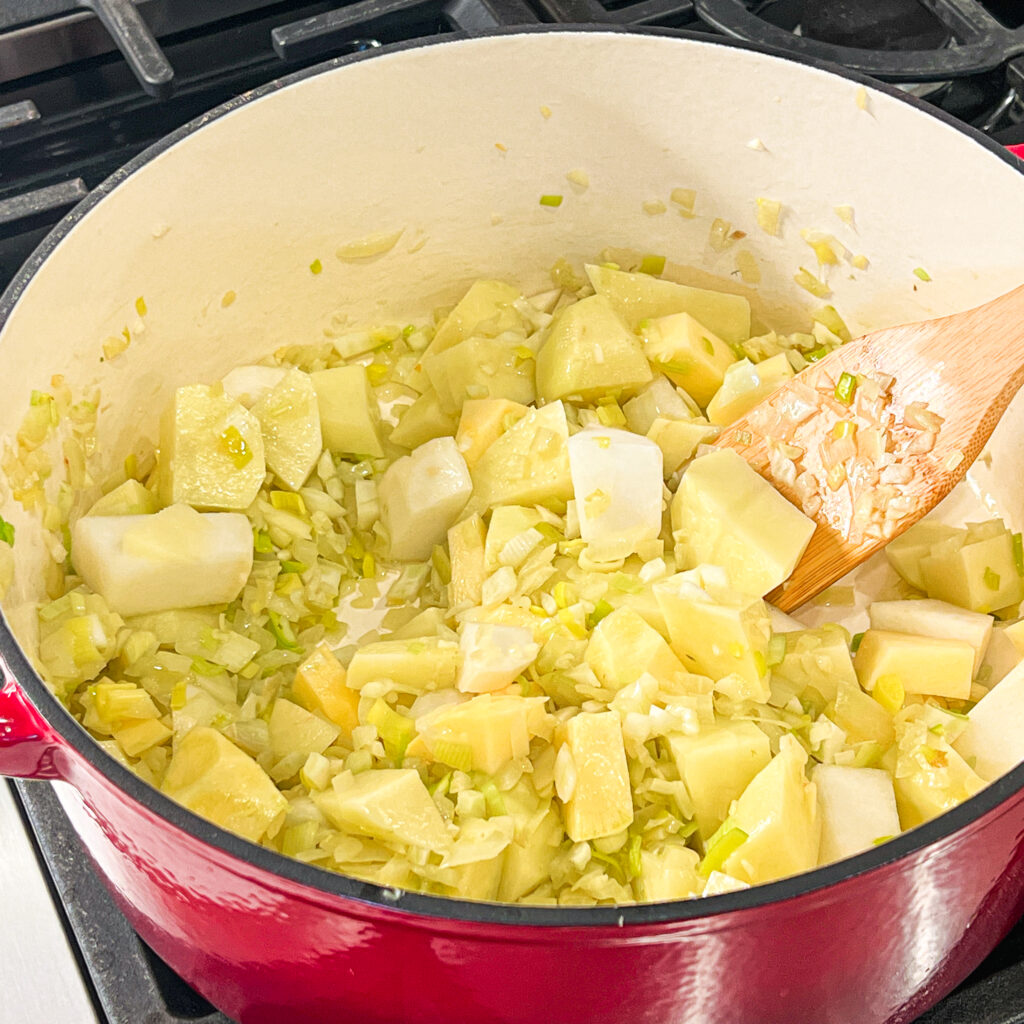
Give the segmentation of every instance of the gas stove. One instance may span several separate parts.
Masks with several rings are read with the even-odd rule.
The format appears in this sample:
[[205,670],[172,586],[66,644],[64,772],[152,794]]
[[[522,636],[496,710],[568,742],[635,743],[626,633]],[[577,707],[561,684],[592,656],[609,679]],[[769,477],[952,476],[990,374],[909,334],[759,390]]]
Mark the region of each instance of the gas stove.
[[[520,25],[587,23],[730,36],[807,58],[829,60],[896,84],[1008,145],[1024,143],[1024,3],[1019,0],[369,0],[311,3],[258,0],[4,0],[0,5],[0,291],[58,218],[109,174],[158,138],[223,101],[300,68],[337,56],[418,38],[469,35]],[[0,783],[0,920],[11,923],[0,930],[0,976],[6,1010],[18,1024],[230,1024],[152,954],[132,931],[97,879],[61,808],[59,783]],[[1024,1021],[1024,928],[1022,923],[962,987],[921,1019],[922,1024],[1019,1024]]]

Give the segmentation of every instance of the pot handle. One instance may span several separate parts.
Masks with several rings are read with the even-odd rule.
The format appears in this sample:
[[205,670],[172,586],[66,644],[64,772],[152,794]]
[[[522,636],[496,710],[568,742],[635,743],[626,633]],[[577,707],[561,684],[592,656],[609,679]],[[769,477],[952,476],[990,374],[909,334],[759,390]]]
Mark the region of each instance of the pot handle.
[[4,662],[0,658],[0,775],[36,779],[57,779],[63,777],[56,764],[55,754],[62,745],[56,733],[46,722],[20,689]]

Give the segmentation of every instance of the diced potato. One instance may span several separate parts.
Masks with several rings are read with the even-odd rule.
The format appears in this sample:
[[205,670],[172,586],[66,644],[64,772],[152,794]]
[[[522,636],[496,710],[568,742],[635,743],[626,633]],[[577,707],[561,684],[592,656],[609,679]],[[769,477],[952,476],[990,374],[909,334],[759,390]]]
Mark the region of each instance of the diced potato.
[[420,716],[417,722],[419,734],[408,747],[407,754],[441,762],[463,771],[474,769],[493,775],[510,760],[528,756],[531,738],[548,730],[548,717],[544,711],[545,697],[531,698],[485,693],[459,704],[445,706]]
[[303,485],[319,458],[324,447],[322,438],[317,394],[309,375],[294,367],[251,407],[259,422],[264,442],[266,465],[286,487],[296,491]]
[[215,729],[201,726],[193,729],[177,741],[161,787],[162,792],[195,813],[219,826],[254,842],[276,835],[288,809],[288,801],[256,762]]
[[570,719],[565,728],[566,740],[575,770],[575,783],[571,795],[564,803],[565,831],[574,842],[583,842],[616,834],[629,826],[633,819],[632,796],[619,714],[613,710],[599,713],[582,712]]
[[504,505],[493,510],[487,532],[484,553],[484,568],[487,573],[492,573],[502,565],[501,555],[508,543],[520,535],[543,522],[542,516],[535,508],[518,505]]
[[295,754],[323,753],[336,739],[340,731],[339,726],[285,698],[279,696],[274,702],[269,721],[271,749],[276,761],[288,755]]
[[823,764],[815,767],[811,777],[817,789],[818,806],[822,827],[819,864],[828,864],[871,848],[877,840],[897,835],[901,830],[891,774],[883,770]]
[[480,458],[472,472],[474,492],[471,507],[473,511],[484,511],[497,505],[512,504],[529,505],[568,501],[573,495],[568,450],[568,427],[562,402],[553,402],[538,409],[533,409],[491,444]]
[[130,478],[100,498],[90,507],[86,515],[91,516],[121,516],[151,514],[157,512],[159,507],[155,494],[138,481]]
[[574,394],[590,400],[612,390],[636,388],[651,380],[653,374],[637,337],[614,311],[606,298],[595,294],[566,307],[554,318],[536,360],[537,395],[548,403]]
[[112,734],[126,755],[130,757],[138,757],[154,747],[164,743],[173,735],[171,729],[157,719],[144,719],[125,722],[112,728]]
[[646,436],[658,445],[663,454],[663,475],[666,480],[681,468],[694,454],[700,445],[711,443],[719,433],[719,428],[710,424],[702,418],[687,420],[674,420],[658,417],[653,422]]
[[454,686],[459,666],[459,646],[453,642],[434,637],[417,640],[385,640],[363,645],[357,650],[349,664],[346,683],[353,690],[360,690],[369,682],[388,680],[419,693]]
[[893,676],[899,679],[905,692],[960,699],[969,698],[974,662],[975,650],[967,641],[910,635],[871,628],[865,632],[855,659],[855,668],[862,687],[871,692],[881,676]]
[[[497,898],[503,901],[512,902],[529,893],[550,876],[552,861],[564,836],[561,820],[553,808],[546,804],[528,817],[524,814],[516,814],[516,836],[506,851]],[[505,803],[510,804],[510,794],[504,794]]]
[[730,815],[730,821],[748,837],[724,863],[724,872],[750,884],[762,883],[808,870],[818,864],[821,830],[814,784],[806,780],[804,769],[808,754],[794,737],[785,734],[781,739],[779,753],[753,779],[738,799]]
[[462,660],[456,685],[461,692],[482,693],[501,689],[513,682],[536,658],[540,649],[531,632],[518,627],[468,621],[463,624],[460,639]]
[[428,637],[438,636],[445,627],[445,608],[431,606],[416,614],[402,625],[388,634],[387,639],[398,640],[413,640]]
[[324,800],[320,806],[336,826],[344,830],[351,828],[383,840],[429,850],[443,852],[451,846],[451,838],[438,809],[415,769],[378,769],[353,776],[346,772],[334,777],[332,799]]
[[249,409],[266,394],[279,384],[289,371],[286,367],[255,365],[245,365],[233,368],[221,381],[224,393]]
[[474,513],[454,526],[450,527],[447,535],[451,568],[451,579],[448,592],[448,607],[455,608],[464,605],[476,605],[480,603],[483,583],[487,575],[484,556],[485,548],[486,528],[479,514]]
[[873,629],[912,634],[940,639],[961,640],[970,644],[975,652],[972,673],[976,675],[983,661],[992,633],[994,619],[989,615],[969,611],[944,602],[931,599],[911,600],[875,601],[868,608],[870,624]]
[[994,780],[1024,761],[1024,663],[1020,663],[968,712],[968,724],[952,746],[965,759],[972,759],[977,775],[987,782]]
[[974,611],[983,613],[1017,604],[1024,599],[1024,578],[1018,572],[1013,553],[1011,533],[1004,529],[976,539],[968,528],[963,534],[932,546],[929,554],[920,560],[920,569],[927,595]]
[[739,360],[726,369],[722,385],[707,405],[707,415],[710,422],[724,427],[742,417],[795,374],[785,353],[780,353],[755,365],[746,359]]
[[812,686],[829,702],[836,700],[838,686],[842,681],[857,687],[858,682],[849,648],[850,636],[844,628],[835,624],[826,624],[818,629],[798,630],[785,634],[785,652],[782,662],[772,668],[773,686],[777,680],[785,682],[794,695],[799,697],[808,686]]
[[359,725],[358,714],[359,692],[348,686],[346,670],[337,659],[329,647],[322,643],[297,667],[292,685],[292,697],[304,708],[322,715],[339,727],[346,742],[350,742],[352,729]]
[[485,451],[506,430],[530,412],[526,405],[503,398],[468,399],[463,405],[455,437],[457,446],[471,471]]
[[687,420],[700,416],[699,408],[688,395],[683,394],[663,375],[657,374],[654,379],[642,388],[636,396],[625,403],[622,407],[630,430],[641,435],[649,434],[650,430],[656,419],[677,420]]
[[672,648],[688,670],[709,676],[718,681],[730,676],[731,696],[767,702],[770,692],[766,656],[770,630],[767,608],[762,600],[732,591],[713,589],[712,593],[695,585],[685,572],[654,584],[654,591],[667,623]]
[[392,431],[390,439],[394,444],[410,449],[414,449],[437,437],[454,436],[457,426],[456,415],[443,412],[437,394],[431,389],[418,398],[401,413],[398,424]]
[[643,320],[686,312],[705,325],[727,343],[740,343],[750,338],[750,304],[744,297],[719,291],[687,286],[646,274],[624,272],[607,267],[588,265],[586,271],[596,292],[605,295],[622,318],[635,330]]
[[252,531],[248,518],[238,513],[200,513],[180,503],[153,515],[89,516],[79,519],[72,528],[74,568],[94,591],[101,593],[112,609],[125,616],[171,609],[228,603],[236,598],[247,580],[253,561]]
[[568,440],[569,460],[581,536],[587,543],[590,557],[599,561],[613,561],[643,550],[643,546],[659,536],[662,523],[662,454],[657,445],[628,431],[601,427],[589,427],[574,435]]
[[675,539],[677,563],[681,569],[707,563],[723,567],[735,589],[757,596],[765,595],[788,578],[805,551],[816,524],[785,499],[749,466],[735,451],[724,449],[695,459],[686,470],[671,504],[673,535]]
[[432,355],[445,351],[474,334],[494,337],[505,331],[521,328],[523,320],[512,304],[522,297],[518,288],[504,282],[495,280],[476,280],[439,326],[425,354]]
[[837,683],[834,711],[831,716],[835,722],[847,735],[849,742],[854,743],[872,742],[877,744],[880,751],[889,748],[894,739],[894,728],[892,715],[870,696],[863,691],[858,684],[842,680]]
[[354,364],[312,372],[310,376],[316,393],[323,443],[331,451],[350,455],[380,457],[384,454],[379,431],[379,408],[362,365]]
[[451,526],[464,508],[472,490],[472,481],[464,460],[457,448],[454,438],[436,438],[420,446],[410,455],[398,459],[387,468],[379,484],[382,521],[389,534],[391,558],[403,561],[423,560],[429,557],[435,545],[443,543]]
[[251,504],[263,483],[265,472],[264,444],[257,418],[240,404],[215,388],[197,384],[179,388],[161,421],[159,474],[161,503],[166,506],[181,502],[190,504],[201,510],[242,511]]
[[625,606],[610,613],[597,624],[589,639],[585,659],[603,686],[617,690],[629,685],[646,672],[663,681],[687,671],[661,635],[644,620],[639,613]]
[[504,399],[514,403],[531,404],[537,399],[532,346],[537,344],[519,332],[510,332],[495,338],[471,337],[440,353],[424,355],[422,365],[437,395],[442,412],[458,415],[466,399]]
[[668,900],[687,899],[700,894],[703,888],[703,881],[697,873],[699,858],[697,853],[680,842],[672,842],[665,840],[656,851],[642,851],[640,856],[641,868],[639,883],[642,901],[649,902]]
[[733,892],[741,891],[750,888],[749,884],[720,871],[715,870],[710,873],[701,895],[705,897]]
[[694,804],[696,821],[702,838],[706,840],[722,825],[728,815],[730,806],[743,792],[756,775],[770,762],[771,755],[768,737],[754,722],[720,720],[714,727],[705,729],[695,735],[671,734],[668,739],[670,749],[680,775]]
[[647,321],[642,328],[643,349],[654,368],[664,373],[672,381],[685,389],[701,407],[706,407],[722,386],[727,369],[737,360],[730,346],[712,331],[686,312]]
[[889,542],[884,549],[887,559],[900,576],[912,586],[920,590],[925,590],[925,585],[920,566],[921,560],[928,555],[932,546],[956,536],[962,532],[956,528],[930,519],[923,519]]

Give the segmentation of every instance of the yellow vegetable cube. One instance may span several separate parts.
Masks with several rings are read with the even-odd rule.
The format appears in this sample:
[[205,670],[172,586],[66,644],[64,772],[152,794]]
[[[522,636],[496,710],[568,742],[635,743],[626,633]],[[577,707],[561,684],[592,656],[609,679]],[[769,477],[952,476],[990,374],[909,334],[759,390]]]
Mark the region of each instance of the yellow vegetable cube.
[[445,351],[476,333],[492,338],[506,331],[522,327],[523,320],[512,304],[522,297],[519,289],[502,281],[492,280],[476,280],[438,328],[425,354],[432,355]]
[[663,475],[666,480],[682,467],[685,462],[691,458],[701,444],[710,444],[719,433],[719,429],[702,419],[685,420],[669,419],[658,417],[653,422],[646,435],[661,448],[663,455]]
[[970,694],[975,652],[971,644],[965,641],[921,636],[875,629],[870,629],[865,632],[855,659],[855,667],[861,686],[870,693],[881,676],[894,676],[900,679],[904,692],[967,700]]
[[664,639],[639,613],[627,606],[613,611],[600,621],[593,631],[588,644],[585,659],[603,685],[615,691],[635,682],[645,671],[660,680],[668,680],[686,670]]
[[358,691],[369,682],[389,680],[418,692],[424,692],[454,686],[460,661],[458,644],[434,636],[416,640],[385,640],[367,644],[358,649],[350,662],[347,675],[347,686]]
[[745,358],[734,363],[726,369],[722,385],[707,405],[708,420],[720,426],[725,426],[745,415],[754,407],[795,374],[785,353],[781,352],[755,365]]
[[471,471],[487,448],[510,427],[530,412],[526,405],[503,398],[468,399],[463,403],[455,438],[457,446]]
[[264,442],[266,463],[270,470],[291,490],[298,490],[304,483],[321,455],[323,444],[317,395],[310,376],[294,367],[269,391],[252,406],[252,411],[259,421]]
[[305,709],[318,713],[337,725],[347,743],[351,740],[351,731],[359,724],[358,717],[359,692],[347,686],[345,669],[326,644],[321,644],[297,667],[292,686],[292,697]]
[[641,328],[644,351],[654,368],[663,372],[675,383],[684,388],[701,407],[706,407],[722,385],[726,371],[737,359],[729,345],[714,333],[687,313],[678,313],[649,321]]
[[752,884],[762,883],[812,869],[818,862],[821,828],[814,785],[806,779],[804,768],[808,754],[793,736],[783,735],[779,752],[752,780],[737,801],[729,820],[748,837],[724,863],[724,871],[733,877]]
[[772,759],[767,735],[753,722],[721,720],[714,726],[695,735],[673,734],[669,736],[669,746],[680,775],[694,804],[696,821],[702,838],[707,839],[720,827],[728,815],[731,803],[740,796],[753,779]]
[[430,389],[402,411],[397,425],[392,431],[390,439],[395,444],[412,450],[435,438],[455,435],[457,420],[453,414],[446,413],[441,407],[437,393]]
[[379,408],[362,365],[355,364],[316,371],[310,375],[316,395],[324,446],[332,451],[346,454],[379,457],[384,454],[379,432]]
[[476,605],[480,603],[483,583],[487,575],[485,567],[485,548],[486,528],[480,515],[475,513],[450,528],[447,533],[451,568],[451,578],[448,591],[448,602],[451,609],[462,605]]
[[565,728],[566,739],[575,769],[575,784],[564,806],[565,830],[575,843],[617,834],[629,826],[633,819],[632,797],[620,719],[616,711],[597,713],[583,712],[570,719]]
[[269,721],[269,727],[271,750],[276,761],[291,754],[321,753],[334,742],[339,733],[339,726],[289,700],[280,697],[274,702]]
[[287,812],[288,802],[257,762],[215,729],[208,727],[196,727],[186,734],[177,742],[161,787],[165,794],[195,813],[230,831],[254,842],[276,834]]

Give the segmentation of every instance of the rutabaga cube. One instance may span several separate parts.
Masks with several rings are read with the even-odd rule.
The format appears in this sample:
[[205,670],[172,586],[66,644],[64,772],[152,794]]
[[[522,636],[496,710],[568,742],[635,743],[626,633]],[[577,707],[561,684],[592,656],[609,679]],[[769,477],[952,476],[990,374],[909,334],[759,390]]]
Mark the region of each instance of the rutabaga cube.
[[379,406],[368,380],[365,367],[359,363],[317,371],[310,375],[317,397],[324,445],[332,451],[351,455],[379,457],[384,454],[379,431]]
[[428,559],[435,545],[443,544],[448,531],[464,508],[472,491],[472,481],[466,464],[452,437],[442,437],[427,442],[393,463],[380,480],[379,495],[383,523],[389,533],[391,558],[401,561],[415,561]]
[[288,371],[286,367],[275,367],[259,365],[247,365],[234,368],[221,380],[224,393],[249,409],[283,379]]
[[709,676],[719,684],[717,688],[735,699],[750,699],[763,704],[769,699],[770,672],[767,663],[767,652],[770,635],[769,618],[766,605],[761,599],[706,583],[702,587],[696,581],[701,573],[697,571],[680,573],[654,584],[653,591],[664,615],[672,648],[688,670]]
[[822,827],[819,863],[826,864],[848,857],[872,847],[877,840],[897,835],[901,830],[891,774],[885,770],[832,765],[817,765],[811,777],[817,789],[817,798]]
[[890,676],[898,678],[904,692],[957,699],[967,699],[970,695],[975,649],[964,640],[945,639],[892,632],[871,628],[864,633],[855,660],[855,667],[861,686],[868,692],[872,692],[881,677]]
[[613,428],[589,427],[569,438],[569,462],[581,535],[593,560],[614,561],[640,551],[644,542],[655,540],[661,531],[662,513],[662,452],[655,443],[630,432]]
[[767,734],[753,722],[723,720],[693,736],[678,733],[669,735],[668,742],[672,756],[694,804],[695,818],[702,838],[706,840],[721,826],[728,814],[730,806],[771,759],[770,743]]
[[1024,619],[1008,623],[997,623],[993,628],[980,673],[976,673],[976,678],[986,686],[991,688],[1008,674],[1014,668],[1024,660]]
[[457,684],[459,691],[474,693],[490,692],[501,689],[514,681],[519,674],[535,660],[540,650],[530,631],[519,627],[467,621],[463,624],[460,640],[462,659]]
[[736,802],[729,819],[734,827],[746,834],[747,838],[725,861],[723,868],[729,875],[752,884],[759,884],[811,869],[819,863],[821,824],[816,801],[815,787],[805,776],[806,751],[792,735],[782,735],[779,752],[753,779]]
[[671,506],[678,567],[687,569],[705,563],[723,567],[736,590],[762,597],[789,577],[808,545],[816,524],[776,491],[734,451],[725,449],[696,458],[684,473]]
[[740,360],[726,368],[722,385],[707,405],[707,416],[711,423],[721,426],[725,426],[744,416],[756,405],[782,385],[785,381],[794,376],[794,372],[785,353],[781,352],[756,364],[747,359]]
[[983,661],[992,633],[994,620],[991,615],[970,611],[942,601],[931,599],[879,601],[870,605],[868,611],[871,628],[928,637],[965,641],[974,649],[973,675],[977,675]]
[[633,804],[620,718],[616,711],[598,713],[582,712],[569,720],[565,728],[566,741],[575,771],[575,782],[564,802],[565,831],[574,842],[583,842],[616,834],[629,826],[633,819]]
[[685,674],[686,670],[663,637],[634,608],[620,607],[603,618],[594,629],[588,642],[585,659],[603,686],[616,691],[635,682],[645,673],[649,673],[661,682],[669,683],[676,675]]
[[102,595],[112,609],[123,615],[134,615],[171,609],[228,603],[238,596],[251,570],[253,558],[252,530],[249,520],[239,513],[200,513],[181,503],[152,515],[90,516],[79,519],[73,528],[72,560],[77,572],[94,591]]
[[310,376],[297,368],[293,368],[252,406],[252,412],[259,420],[264,442],[266,464],[284,485],[294,491],[302,487],[321,455],[323,447],[317,397]]
[[178,388],[161,421],[159,463],[160,499],[164,506],[184,501],[200,510],[221,511],[243,511],[252,503],[264,481],[265,471],[264,445],[258,420],[250,411],[218,389],[196,384]]
[[1024,761],[1024,662],[1014,668],[983,697],[968,713],[968,725],[952,746],[965,759],[974,758],[975,771],[985,782],[991,782]]

